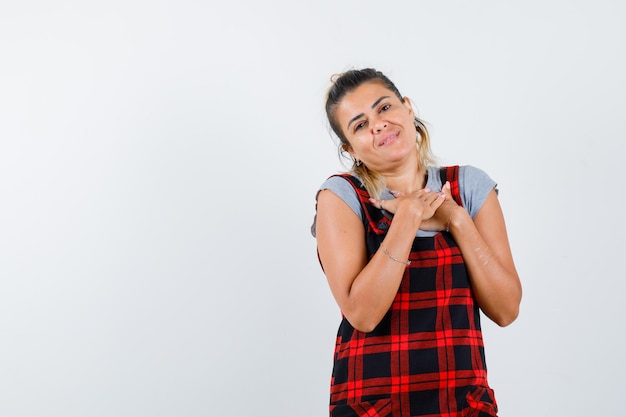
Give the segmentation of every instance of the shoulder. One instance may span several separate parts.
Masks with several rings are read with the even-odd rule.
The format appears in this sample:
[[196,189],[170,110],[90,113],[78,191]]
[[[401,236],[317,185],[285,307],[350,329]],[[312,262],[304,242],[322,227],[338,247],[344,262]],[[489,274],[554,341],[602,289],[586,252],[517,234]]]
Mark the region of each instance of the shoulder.
[[442,184],[442,176],[445,171],[454,168],[458,168],[458,179],[460,183],[465,183],[467,187],[477,183],[495,183],[485,171],[471,165],[449,165],[445,166],[428,166],[428,175],[429,181],[427,186],[436,185],[437,190]]
[[459,179],[460,187],[463,187],[468,192],[480,192],[485,189],[489,190],[497,188],[497,183],[482,169],[469,165],[459,166]]
[[[316,194],[316,199],[320,191],[328,190],[338,196],[343,202],[349,206],[359,219],[364,219],[361,210],[361,204],[355,187],[359,187],[361,181],[358,177],[348,174],[335,174],[326,179],[319,188]],[[315,227],[316,219],[314,219],[311,231],[314,237],[315,235]]]
[[360,186],[361,182],[359,178],[355,176],[348,174],[334,174],[325,180],[319,188],[318,192],[329,189],[328,190],[332,191],[343,199],[343,197],[354,195],[356,196],[356,192],[355,188]]
[[497,190],[497,183],[483,170],[471,165],[459,166],[459,186],[461,194],[465,207],[470,214],[473,219],[484,203],[489,193],[493,190]]
[[474,166],[470,165],[464,165],[459,167],[459,179],[469,183],[472,182],[480,183],[481,182],[492,182],[495,186],[495,181],[493,181],[489,175],[483,170]]

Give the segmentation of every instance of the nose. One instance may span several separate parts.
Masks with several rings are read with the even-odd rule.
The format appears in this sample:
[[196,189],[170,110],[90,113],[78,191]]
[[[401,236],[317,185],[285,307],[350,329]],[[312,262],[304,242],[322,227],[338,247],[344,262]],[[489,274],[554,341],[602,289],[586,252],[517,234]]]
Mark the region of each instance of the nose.
[[377,119],[373,125],[374,131],[377,133],[387,127],[387,122],[383,120],[379,119]]

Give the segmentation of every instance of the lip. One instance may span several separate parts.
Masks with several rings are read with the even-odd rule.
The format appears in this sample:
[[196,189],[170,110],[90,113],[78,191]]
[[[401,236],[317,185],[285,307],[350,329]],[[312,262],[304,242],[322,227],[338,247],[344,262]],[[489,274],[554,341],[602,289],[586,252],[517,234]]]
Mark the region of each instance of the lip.
[[378,144],[379,147],[381,147],[389,144],[393,142],[398,138],[399,134],[399,132],[395,132],[390,134],[389,134],[382,138]]

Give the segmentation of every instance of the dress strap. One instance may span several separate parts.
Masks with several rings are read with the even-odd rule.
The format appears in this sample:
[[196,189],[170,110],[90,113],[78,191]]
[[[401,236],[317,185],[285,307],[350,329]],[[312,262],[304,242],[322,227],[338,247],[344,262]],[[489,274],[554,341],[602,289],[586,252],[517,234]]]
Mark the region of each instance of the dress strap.
[[462,199],[460,194],[459,183],[459,165],[454,166],[446,166],[440,167],[440,176],[443,188],[443,186],[447,180],[450,182],[452,196],[455,201],[459,206],[463,207]]
[[391,222],[391,218],[384,215],[383,210],[373,205],[369,200],[370,194],[358,178],[350,174],[337,174],[334,176],[338,176],[342,177],[350,183],[354,189],[360,202],[363,221],[366,230],[370,230],[379,235],[385,235],[390,226]]

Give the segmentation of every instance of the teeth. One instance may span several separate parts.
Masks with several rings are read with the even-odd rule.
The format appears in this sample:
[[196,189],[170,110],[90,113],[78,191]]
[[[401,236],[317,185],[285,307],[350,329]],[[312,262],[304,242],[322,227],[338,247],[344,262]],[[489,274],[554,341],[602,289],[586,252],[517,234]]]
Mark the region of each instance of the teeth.
[[393,135],[391,136],[384,141],[381,145],[382,146],[388,143],[391,139],[395,137],[395,135]]

